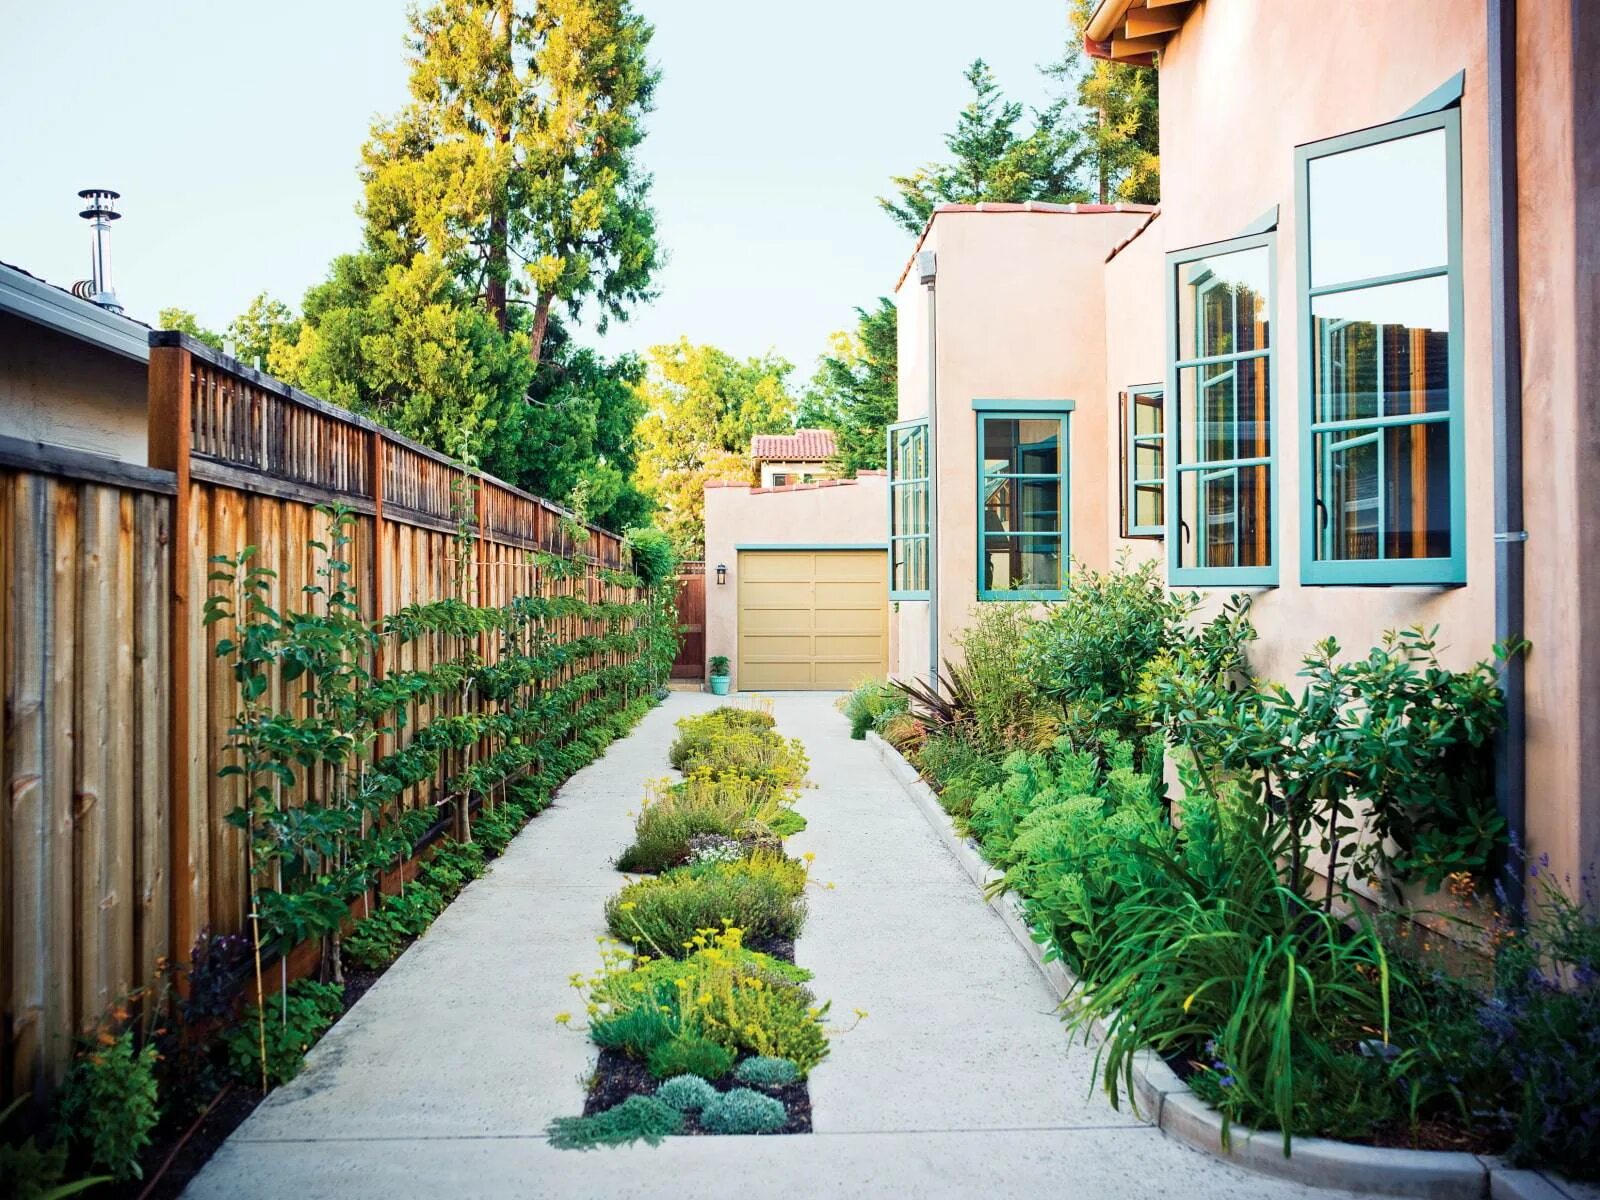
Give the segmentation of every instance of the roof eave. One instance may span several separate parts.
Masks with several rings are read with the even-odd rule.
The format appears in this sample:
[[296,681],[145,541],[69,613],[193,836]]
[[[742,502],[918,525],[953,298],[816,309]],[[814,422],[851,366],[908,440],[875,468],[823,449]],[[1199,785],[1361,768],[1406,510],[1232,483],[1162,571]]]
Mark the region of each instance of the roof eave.
[[147,363],[149,357],[148,328],[133,320],[119,315],[0,263],[0,309],[73,338],[95,345],[141,363]]

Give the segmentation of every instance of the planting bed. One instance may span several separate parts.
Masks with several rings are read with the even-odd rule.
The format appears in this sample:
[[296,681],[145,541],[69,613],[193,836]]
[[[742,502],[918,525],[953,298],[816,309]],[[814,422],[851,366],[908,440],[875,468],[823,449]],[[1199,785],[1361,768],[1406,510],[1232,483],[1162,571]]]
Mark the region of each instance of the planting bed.
[[583,1148],[679,1135],[811,1132],[811,1108],[806,1076],[828,1053],[823,1021],[828,1010],[805,989],[809,974],[794,964],[794,939],[804,918],[808,863],[786,857],[781,840],[805,825],[789,806],[806,775],[804,749],[775,733],[769,707],[724,707],[682,721],[669,758],[685,779],[652,791],[637,819],[635,842],[619,854],[618,865],[636,870],[647,863],[656,872],[638,874],[605,906],[610,931],[599,972],[572,982],[584,994],[589,1036],[599,1049],[582,1116],[557,1119],[550,1128],[551,1143],[559,1148]]

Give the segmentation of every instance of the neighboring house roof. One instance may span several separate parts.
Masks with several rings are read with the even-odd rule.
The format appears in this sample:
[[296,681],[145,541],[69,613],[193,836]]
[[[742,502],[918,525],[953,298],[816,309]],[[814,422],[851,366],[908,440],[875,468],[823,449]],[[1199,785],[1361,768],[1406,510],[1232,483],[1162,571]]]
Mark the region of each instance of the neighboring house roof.
[[1152,213],[1158,210],[1154,205],[1128,203],[1101,204],[1091,203],[1077,203],[1063,204],[1038,201],[1028,201],[1020,203],[982,202],[975,204],[946,204],[936,207],[925,224],[895,285],[897,290],[910,272],[935,220],[946,214],[1036,214],[1086,215],[1121,213]]
[[10,264],[0,262],[0,311],[9,312],[40,325],[141,362],[149,362],[149,327],[134,319],[110,311]]
[[799,462],[824,461],[833,458],[836,453],[836,443],[833,431],[824,429],[803,429],[790,434],[755,435],[752,439],[751,454],[756,461],[795,461]]

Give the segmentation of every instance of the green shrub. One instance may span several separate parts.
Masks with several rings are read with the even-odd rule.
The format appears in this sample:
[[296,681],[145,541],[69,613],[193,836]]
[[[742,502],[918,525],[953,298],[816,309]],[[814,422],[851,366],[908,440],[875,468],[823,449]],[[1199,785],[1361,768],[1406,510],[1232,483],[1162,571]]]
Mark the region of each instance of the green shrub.
[[356,928],[341,941],[344,960],[358,967],[375,971],[393,961],[401,952],[409,940],[422,934],[444,908],[446,901],[435,887],[420,881],[407,885],[403,892],[383,897],[376,911],[358,923]]
[[735,1076],[740,1082],[767,1087],[781,1087],[795,1082],[799,1077],[799,1070],[794,1062],[785,1058],[765,1056],[755,1056],[740,1062],[735,1069]]
[[265,1040],[267,1086],[278,1086],[297,1075],[308,1050],[344,1010],[342,989],[337,985],[305,980],[290,985],[286,998],[269,998],[264,1015],[254,1004],[246,1009],[239,1023],[225,1035],[224,1039],[229,1065],[236,1079],[249,1086],[260,1086],[262,1073],[261,1038]]
[[606,920],[613,935],[667,957],[683,957],[697,932],[733,924],[752,938],[795,938],[806,913],[801,897],[806,881],[805,865],[777,854],[759,852],[748,859],[735,862],[716,862],[679,868],[633,883],[606,902]]
[[1005,774],[999,758],[986,755],[969,735],[957,730],[943,732],[930,732],[918,753],[916,764],[923,775],[940,787],[961,779],[973,781],[981,786],[1000,782]]
[[60,1094],[58,1113],[58,1137],[65,1143],[79,1148],[88,1163],[120,1180],[143,1178],[139,1158],[160,1118],[155,1071],[158,1053],[152,1044],[137,1048],[132,1030],[126,1030],[117,1036],[104,1031],[75,1061]]
[[851,738],[862,741],[868,731],[881,731],[882,725],[887,719],[908,709],[908,699],[905,693],[886,680],[868,679],[860,683],[840,701],[840,708],[851,727]]
[[632,570],[646,588],[654,587],[668,580],[677,572],[678,556],[670,538],[664,531],[650,526],[638,526],[627,529],[624,542],[631,552]]
[[738,778],[713,779],[708,776],[695,776],[678,783],[654,798],[647,798],[636,824],[635,841],[617,858],[617,869],[630,872],[657,872],[687,861],[692,840],[704,835],[715,834],[745,840],[772,836],[771,824],[779,818],[783,808],[772,792],[754,781]]
[[601,1046],[622,1043],[619,1027],[633,1032],[630,1045],[643,1045],[638,1030],[651,1030],[656,1040],[639,1057],[647,1057],[650,1048],[675,1036],[698,1035],[736,1052],[790,1058],[804,1076],[828,1055],[828,1043],[823,1026],[829,1006],[817,1004],[803,984],[810,975],[801,968],[743,948],[743,932],[735,927],[693,938],[693,951],[680,960],[656,959],[634,966],[631,957],[611,950],[601,971],[585,985],[590,1003],[600,1011],[590,1021],[590,1035]]
[[746,1088],[736,1088],[719,1095],[704,1107],[700,1115],[701,1127],[712,1134],[754,1134],[772,1132],[781,1128],[787,1123],[787,1113],[782,1103],[773,1098]]
[[1026,680],[1039,694],[1056,700],[1066,712],[1069,725],[1078,730],[1095,730],[1127,738],[1141,732],[1144,720],[1137,698],[1141,673],[1156,656],[1186,642],[1189,616],[1198,601],[1194,596],[1169,592],[1158,564],[1149,561],[1129,570],[1124,562],[1111,572],[1101,573],[1077,565],[1072,586],[1060,602],[1050,605],[1044,618],[1028,631],[1021,661]]
[[589,1037],[600,1047],[619,1051],[633,1058],[647,1061],[654,1050],[673,1039],[677,1035],[679,1023],[673,1010],[668,1007],[676,1003],[676,996],[668,984],[647,985],[626,1007],[616,1007],[610,1012],[593,1017],[589,1024]]
[[784,807],[771,822],[769,827],[772,833],[780,838],[787,838],[804,830],[808,823],[805,817],[791,808]]
[[658,1045],[649,1054],[648,1064],[652,1076],[661,1079],[687,1074],[709,1080],[717,1080],[727,1075],[733,1064],[734,1052],[707,1038],[693,1034],[682,1034]]
[[704,1078],[697,1074],[680,1074],[667,1079],[657,1089],[656,1096],[680,1112],[696,1112],[701,1110],[719,1094]]
[[971,623],[956,637],[962,652],[964,673],[971,698],[971,722],[977,745],[989,754],[1002,754],[1011,749],[1049,745],[1059,731],[1057,719],[1043,711],[1040,696],[1028,678],[1023,661],[1028,641],[1039,621],[1024,605],[978,605]]
[[656,1097],[635,1095],[600,1113],[585,1117],[562,1117],[554,1119],[547,1128],[548,1143],[556,1149],[586,1149],[627,1144],[641,1140],[652,1146],[661,1144],[665,1137],[682,1132],[683,1113]]

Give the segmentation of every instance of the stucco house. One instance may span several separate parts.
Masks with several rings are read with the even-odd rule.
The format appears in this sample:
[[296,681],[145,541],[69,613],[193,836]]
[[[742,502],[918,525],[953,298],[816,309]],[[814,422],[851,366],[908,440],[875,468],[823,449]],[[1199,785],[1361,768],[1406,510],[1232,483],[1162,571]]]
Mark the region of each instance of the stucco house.
[[[1339,6],[1101,0],[1088,26],[1091,54],[1160,65],[1162,200],[1159,210],[1120,204],[947,206],[934,212],[898,282],[900,396],[883,506],[763,498],[758,487],[707,493],[708,562],[724,561],[734,582],[709,652],[743,656],[775,618],[732,600],[756,546],[802,545],[812,564],[760,562],[776,593],[831,587],[814,574],[821,547],[885,548],[888,672],[926,678],[981,604],[1038,602],[1062,595],[1075,562],[1103,570],[1123,554],[1158,559],[1171,586],[1199,590],[1209,606],[1247,590],[1259,632],[1251,663],[1262,676],[1291,682],[1311,641],[1330,634],[1359,653],[1393,627],[1438,626],[1446,664],[1462,668],[1514,635],[1534,645],[1505,672],[1510,725],[1498,756],[1500,808],[1522,842],[1569,871],[1600,857],[1600,646],[1600,446],[1594,409],[1600,390],[1600,92],[1592,85],[1600,22],[1563,0],[1443,0],[1423,6],[1352,0]],[[747,669],[739,686],[784,686]],[[813,687],[841,672],[805,667]]]
[[766,488],[812,482],[835,477],[831,464],[836,454],[836,444],[833,431],[824,429],[799,429],[792,433],[755,435],[752,439],[751,456],[759,486]]

